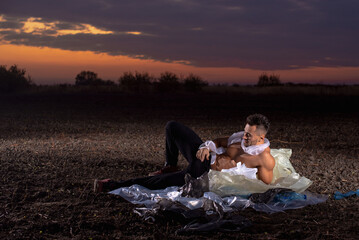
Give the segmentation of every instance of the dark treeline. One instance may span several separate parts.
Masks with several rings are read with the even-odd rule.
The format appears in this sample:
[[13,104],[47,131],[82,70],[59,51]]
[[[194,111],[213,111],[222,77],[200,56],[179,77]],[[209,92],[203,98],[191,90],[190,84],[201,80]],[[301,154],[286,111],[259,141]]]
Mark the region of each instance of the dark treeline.
[[33,84],[30,76],[26,76],[26,71],[27,70],[18,68],[16,64],[8,68],[4,65],[0,65],[0,92],[10,93],[13,92],[24,90],[30,88]]
[[204,89],[208,92],[229,93],[230,92],[242,94],[291,94],[334,95],[358,95],[359,90],[357,85],[352,86],[340,85],[309,84],[293,83],[281,83],[279,75],[263,73],[259,75],[257,84],[244,86],[236,83],[230,85],[225,83],[223,84],[212,84],[211,86],[199,76],[191,73],[187,76],[178,76],[177,74],[170,72],[161,73],[159,77],[155,77],[147,72],[125,72],[120,76],[116,82],[109,80],[104,80],[99,77],[98,74],[92,71],[82,71],[75,76],[74,80],[74,84],[61,84],[50,86],[34,84],[30,76],[26,74],[26,70],[19,68],[16,64],[8,68],[4,65],[0,65],[0,93],[35,92],[42,92],[46,91],[57,92],[70,91],[74,92],[78,91],[83,92],[103,91],[130,92],[167,92],[171,93],[176,92],[188,92],[197,93],[203,91]]
[[118,80],[118,84],[110,80],[103,80],[98,77],[96,73],[89,71],[82,71],[76,76],[75,86],[114,86],[119,85],[124,89],[122,90],[138,92],[149,91],[150,89],[154,89],[161,92],[176,91],[183,89],[187,91],[196,92],[200,91],[203,87],[208,85],[208,83],[198,76],[190,73],[187,77],[181,78],[174,73],[168,72],[161,73],[160,77],[157,78],[153,76],[146,72],[141,73],[139,72],[131,73],[133,72],[125,72]]
[[[161,73],[160,77],[157,78],[146,72],[141,73],[139,72],[131,73],[133,72],[126,72],[121,76],[119,78],[117,82],[109,80],[104,80],[97,76],[99,75],[92,71],[82,71],[76,75],[74,84],[59,84],[60,88],[64,88],[73,86],[78,87],[86,87],[89,89],[101,87],[105,86],[114,88],[119,87],[125,91],[141,92],[153,90],[164,92],[173,92],[181,90],[192,92],[197,92],[201,91],[203,87],[208,86],[208,83],[201,78],[201,77],[194,74],[190,74],[185,77],[180,77],[174,73],[168,72]],[[26,70],[19,68],[15,65],[8,68],[4,65],[0,65],[0,93],[8,93],[24,91],[33,87],[40,87],[34,84],[30,76],[26,74]]]

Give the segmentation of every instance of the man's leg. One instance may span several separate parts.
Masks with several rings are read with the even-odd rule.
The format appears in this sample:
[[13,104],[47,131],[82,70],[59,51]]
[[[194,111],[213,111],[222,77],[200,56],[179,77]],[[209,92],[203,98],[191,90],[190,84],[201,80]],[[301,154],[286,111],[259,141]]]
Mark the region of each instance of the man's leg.
[[166,166],[175,166],[177,165],[179,150],[185,158],[189,164],[185,171],[191,174],[192,177],[197,178],[210,169],[210,163],[207,159],[203,162],[197,159],[196,155],[198,148],[203,142],[197,134],[191,129],[179,123],[174,121],[169,121],[166,126]]
[[95,180],[95,184],[94,189],[95,192],[108,192],[114,190],[118,188],[131,186],[137,184],[145,187],[152,190],[159,189],[163,189],[170,186],[181,186],[185,184],[184,175],[185,177],[185,171],[178,171],[178,172],[152,176],[138,178],[121,181],[116,181],[107,179],[105,180]]
[[107,182],[95,181],[95,189],[101,189],[101,191],[110,191],[122,187],[126,187],[135,184],[141,185],[150,189],[161,189],[170,186],[181,186],[185,184],[184,175],[189,172],[192,177],[197,178],[210,169],[210,163],[207,159],[203,162],[196,158],[196,155],[198,148],[202,143],[202,141],[194,131],[183,125],[174,121],[169,121],[166,126],[166,166],[177,166],[179,151],[184,155],[189,164],[186,170],[164,174],[140,178],[132,179],[126,181],[116,182],[111,180]]
[[166,134],[166,159],[165,166],[161,170],[148,174],[151,176],[157,175],[179,171],[178,170],[177,166],[179,151],[184,155],[188,162],[192,162],[195,157],[198,148],[202,141],[199,137],[194,131],[180,123],[173,121],[168,121],[165,128]]
[[175,121],[171,121],[166,124],[166,166],[170,165],[171,166],[177,166],[179,151],[181,152],[188,162],[192,162],[195,157],[196,153],[199,147],[203,142],[197,134],[191,129]]

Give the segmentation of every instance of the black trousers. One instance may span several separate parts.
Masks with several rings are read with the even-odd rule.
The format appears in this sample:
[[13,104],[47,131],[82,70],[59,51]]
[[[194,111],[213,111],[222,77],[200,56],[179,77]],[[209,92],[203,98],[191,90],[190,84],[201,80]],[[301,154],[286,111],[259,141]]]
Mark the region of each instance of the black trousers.
[[181,186],[185,184],[184,176],[188,172],[192,177],[196,178],[209,171],[210,167],[210,161],[206,160],[203,162],[196,158],[196,155],[198,148],[203,142],[197,134],[191,129],[175,121],[171,121],[166,124],[166,165],[177,166],[179,151],[183,155],[188,162],[188,167],[184,170],[172,173],[169,173],[160,175],[137,178],[119,182],[114,182],[112,187],[113,189],[130,186],[134,184],[138,184],[150,189],[162,189],[171,186]]

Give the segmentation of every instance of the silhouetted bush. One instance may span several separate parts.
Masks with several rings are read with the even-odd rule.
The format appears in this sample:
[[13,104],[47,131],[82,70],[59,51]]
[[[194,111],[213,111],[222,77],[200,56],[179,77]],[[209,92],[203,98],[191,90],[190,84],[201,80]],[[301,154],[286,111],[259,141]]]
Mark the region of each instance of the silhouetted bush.
[[102,85],[107,86],[115,86],[116,85],[114,81],[108,80],[102,80]]
[[257,85],[258,86],[262,87],[263,86],[277,86],[281,85],[280,78],[280,76],[279,75],[275,75],[273,74],[269,76],[265,73],[262,73],[259,77]]
[[181,83],[180,85],[179,79],[176,74],[169,72],[164,72],[166,73],[161,73],[161,75],[157,82],[155,82],[155,85],[156,89],[162,92],[171,91],[175,91],[179,90]]
[[102,84],[102,81],[99,77],[98,79],[97,73],[90,71],[83,71],[78,74],[77,75],[75,79],[75,85],[80,86],[97,86]]
[[31,77],[29,76],[25,77],[26,71],[27,70],[18,68],[17,65],[13,65],[7,69],[6,66],[2,65],[0,67],[0,92],[14,92],[22,90],[29,88],[32,84]]
[[268,86],[269,82],[269,78],[267,74],[266,73],[262,73],[259,77],[258,81],[257,86]]
[[201,91],[203,87],[208,85],[209,84],[205,81],[203,81],[201,77],[193,74],[191,74],[185,78],[184,81],[184,87],[186,91],[195,92]]
[[120,77],[119,81],[120,85],[122,85],[125,90],[134,91],[147,91],[151,85],[154,78],[152,77],[147,73],[140,73],[136,72],[135,75],[130,72],[126,72]]

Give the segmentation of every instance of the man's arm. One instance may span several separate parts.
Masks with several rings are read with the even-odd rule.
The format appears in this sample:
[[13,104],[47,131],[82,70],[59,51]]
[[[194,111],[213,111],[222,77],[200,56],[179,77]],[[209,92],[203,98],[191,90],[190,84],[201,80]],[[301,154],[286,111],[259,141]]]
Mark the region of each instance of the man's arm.
[[217,148],[222,147],[227,148],[228,142],[228,138],[230,137],[224,137],[222,138],[218,138],[212,141],[215,143],[215,144]]
[[275,165],[275,161],[271,154],[268,152],[263,152],[263,158],[262,163],[258,168],[258,179],[264,182],[264,183],[269,184],[272,182],[273,176],[273,170]]
[[247,168],[257,168],[258,170],[257,175],[258,179],[262,181],[267,184],[271,184],[273,177],[273,170],[275,165],[275,161],[271,154],[269,149],[267,149],[259,155],[255,155],[243,154],[238,156],[233,160],[237,163],[239,162],[244,163]]
[[233,160],[231,160],[230,156],[229,156],[225,153],[223,154],[217,155],[217,157],[215,163],[211,165],[211,169],[213,170],[220,171],[223,169],[228,169],[232,168],[236,166],[236,162]]
[[[201,148],[203,149],[199,149],[196,154],[196,157],[202,161],[202,163],[205,159],[208,160],[209,160],[210,150],[206,148]],[[222,138],[218,138],[214,140],[213,141],[216,147],[216,148],[223,147],[227,148],[228,138],[229,137],[226,137]]]

